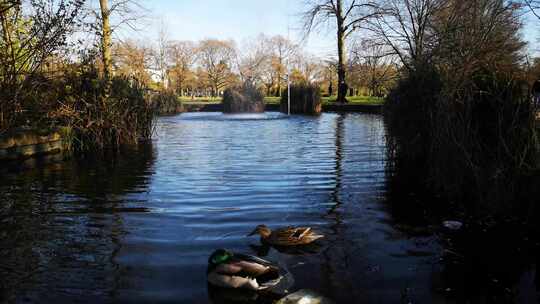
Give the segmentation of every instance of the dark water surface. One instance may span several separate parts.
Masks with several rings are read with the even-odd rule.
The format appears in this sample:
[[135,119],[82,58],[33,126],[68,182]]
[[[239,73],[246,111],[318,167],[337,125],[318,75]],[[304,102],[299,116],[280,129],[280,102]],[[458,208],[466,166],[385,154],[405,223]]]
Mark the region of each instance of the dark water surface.
[[[1,172],[0,235],[0,301],[47,303],[75,302],[80,303],[124,302],[145,303],[228,303],[217,295],[209,293],[206,282],[207,256],[218,247],[258,255],[285,265],[296,279],[293,290],[309,287],[340,303],[460,303],[466,298],[472,303],[489,303],[482,291],[463,296],[452,292],[456,281],[465,280],[464,271],[448,276],[440,257],[444,249],[436,234],[421,231],[407,232],[396,222],[388,208],[386,186],[385,133],[381,116],[354,114],[345,115],[325,114],[318,118],[298,117],[287,118],[276,113],[253,115],[225,116],[216,112],[160,118],[155,141],[113,162],[68,161],[18,173]],[[246,238],[247,234],[259,223],[272,227],[290,225],[311,225],[328,237],[320,244],[304,252],[280,252],[274,249],[261,247],[257,238]],[[535,265],[518,273],[519,280],[511,285],[513,302],[536,303],[537,297]]]

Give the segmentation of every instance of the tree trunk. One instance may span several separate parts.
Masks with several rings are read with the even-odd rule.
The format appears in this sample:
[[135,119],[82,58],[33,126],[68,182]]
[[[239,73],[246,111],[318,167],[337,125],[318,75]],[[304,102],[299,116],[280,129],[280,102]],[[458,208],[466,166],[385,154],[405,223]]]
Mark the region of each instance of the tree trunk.
[[180,97],[184,97],[184,81],[179,79],[177,80],[178,84],[176,89],[178,94],[179,92],[180,96]]
[[345,32],[343,11],[342,4],[342,0],[337,0],[337,10],[336,14],[337,24],[337,32],[338,54],[338,92],[337,103],[344,103],[348,102],[346,98],[348,87],[346,83],[346,69],[345,64],[346,60],[345,47]]
[[110,25],[110,12],[108,6],[108,0],[100,0],[100,4],[102,20],[102,42],[101,40],[102,57],[104,69],[104,75],[107,81],[111,80],[112,66],[111,44],[112,35]]
[[[277,79],[277,86],[276,97],[280,97],[280,99],[282,94],[281,89],[281,80],[282,82],[281,76],[282,78],[281,72],[278,72]],[[281,62],[280,64],[280,69],[281,67]]]

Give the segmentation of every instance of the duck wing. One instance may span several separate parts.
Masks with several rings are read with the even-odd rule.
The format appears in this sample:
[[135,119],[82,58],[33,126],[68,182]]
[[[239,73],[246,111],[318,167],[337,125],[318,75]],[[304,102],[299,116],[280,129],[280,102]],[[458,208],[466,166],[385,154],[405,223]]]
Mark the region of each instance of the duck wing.
[[234,256],[233,260],[237,261],[240,260],[253,262],[258,263],[262,265],[270,266],[271,265],[275,265],[271,262],[258,257],[250,255],[235,253]]
[[307,237],[313,233],[311,227],[288,227],[286,228],[278,229],[274,231],[268,241],[273,244],[286,246],[306,244]]
[[241,261],[236,263],[233,265],[240,267],[241,269],[241,273],[246,276],[251,277],[257,278],[267,273],[273,272],[271,268],[269,266],[265,266],[257,263],[244,261]]
[[213,285],[218,287],[233,288],[243,288],[251,290],[258,290],[261,288],[259,284],[255,279],[247,277],[232,275],[221,274],[216,272],[210,272],[207,277],[208,282]]
[[298,227],[296,230],[295,235],[293,235],[299,239],[301,239],[310,234],[312,234],[312,228],[310,227]]
[[278,267],[273,263],[271,262],[255,256],[243,254],[235,254],[232,261],[235,262],[243,261],[248,262],[259,264],[265,266],[269,266]]
[[274,230],[269,239],[270,243],[281,244],[288,244],[296,242],[296,241],[301,235],[303,231],[298,228],[292,227],[288,227]]
[[217,266],[216,267],[213,272],[220,274],[227,275],[234,275],[238,274],[243,271],[241,266],[236,264],[237,263],[227,263],[225,264],[221,264]]
[[302,227],[298,229],[299,237],[297,238],[302,239],[309,240],[313,241],[324,237],[324,235],[320,234],[318,234],[314,231],[313,231],[311,227]]
[[309,234],[303,237],[303,239],[302,239],[305,244],[308,244],[313,242],[319,239],[324,238],[324,235],[312,233]]
[[248,255],[236,254],[231,264],[241,269],[241,273],[245,275],[250,277],[259,278],[265,275],[273,277],[279,276],[279,268],[272,263],[268,261],[252,256]]
[[[266,260],[254,256],[235,253],[231,261],[221,268],[217,267],[214,271],[208,275],[208,281],[213,285],[231,288],[237,288],[254,290],[259,291],[267,291],[278,294],[282,294],[294,284],[294,279],[290,273],[285,269],[279,267],[275,264]],[[218,273],[218,270],[229,272],[236,272],[231,274],[222,273]]]

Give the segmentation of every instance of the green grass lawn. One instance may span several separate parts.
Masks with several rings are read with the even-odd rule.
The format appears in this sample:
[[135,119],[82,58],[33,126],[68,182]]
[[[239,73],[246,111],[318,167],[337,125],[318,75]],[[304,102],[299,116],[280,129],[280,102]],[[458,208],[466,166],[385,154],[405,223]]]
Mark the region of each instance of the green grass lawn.
[[[374,105],[380,105],[384,103],[384,98],[367,96],[355,96],[353,97],[347,97],[348,101],[349,99],[349,104],[353,104]],[[278,97],[265,97],[265,102],[268,104],[279,104],[280,102],[280,98]],[[335,103],[337,98],[336,96],[331,96],[333,97],[324,97],[322,98],[323,102],[323,104],[328,104]]]
[[[354,104],[373,105],[382,105],[384,102],[384,98],[379,97],[367,96],[355,96],[351,97],[347,97],[349,104]],[[323,103],[327,104],[331,103],[335,103],[337,98],[336,96],[331,96],[333,97],[323,97]]]
[[264,98],[265,102],[265,103],[270,104],[279,104],[280,102],[280,97],[266,97]]
[[[384,98],[367,96],[356,96],[352,97],[347,97],[349,104],[376,105],[380,105],[384,103]],[[219,104],[223,100],[219,97],[214,98],[206,97],[197,97],[193,99],[190,97],[180,97],[179,100],[184,104]],[[268,104],[280,104],[280,97],[265,97],[264,101]],[[331,97],[323,97],[323,104],[328,104],[335,103],[336,99],[336,95]]]
[[191,97],[179,97],[179,100],[184,104],[202,104],[200,103],[208,104],[218,104],[222,102],[222,98],[220,97],[196,97],[192,99]]
[[[349,100],[349,104],[355,104],[376,105],[380,105],[384,103],[384,98],[379,97],[363,96],[355,96],[346,98]],[[279,97],[265,97],[264,100],[266,103],[273,104],[278,104],[280,99]],[[330,104],[336,102],[336,96],[331,96],[333,97],[323,97],[322,99],[324,104]]]

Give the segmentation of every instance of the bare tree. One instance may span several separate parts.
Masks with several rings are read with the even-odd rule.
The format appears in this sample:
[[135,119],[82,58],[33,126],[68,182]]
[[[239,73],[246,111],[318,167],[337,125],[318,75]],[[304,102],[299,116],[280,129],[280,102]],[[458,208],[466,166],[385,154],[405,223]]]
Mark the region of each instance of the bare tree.
[[[322,80],[320,85],[325,87],[328,96],[332,96],[334,93],[334,87],[335,89],[337,83],[336,79],[337,71],[337,61],[333,60],[334,59],[330,59],[322,62],[321,71]],[[350,74],[349,77],[351,76]]]
[[169,45],[166,29],[163,21],[159,30],[157,43],[156,48],[153,53],[154,65],[159,81],[159,85],[161,89],[167,89],[168,85],[167,83],[168,79],[167,77],[168,67],[168,57],[167,53],[168,49],[168,43]]
[[268,67],[267,63],[270,59],[270,49],[268,44],[268,40],[263,34],[253,39],[246,40],[237,52],[237,64],[241,82],[244,83],[248,82],[255,85],[262,83],[264,69]]
[[371,96],[376,96],[381,97],[389,90],[390,86],[397,76],[397,69],[394,55],[390,54],[389,50],[384,46],[368,40],[365,40],[353,45],[351,49],[350,64],[350,75],[358,77],[353,81],[359,85],[364,85],[368,90]]
[[0,2],[0,94],[0,129],[8,127],[16,113],[20,112],[22,93],[32,92],[30,87],[34,83],[28,80],[32,78],[36,72],[40,70],[48,58],[56,51],[65,45],[67,37],[76,29],[77,19],[81,13],[81,9],[84,4],[84,0],[34,0],[30,1],[14,0]]
[[301,79],[301,82],[308,84],[320,83],[323,75],[323,71],[321,61],[313,55],[303,52],[297,52],[292,60],[292,64],[293,68],[297,73],[297,80]]
[[208,39],[200,42],[199,49],[199,60],[205,72],[208,81],[211,87],[211,93],[214,97],[218,95],[221,90],[231,83],[232,75],[232,67],[236,54],[234,43],[230,41],[224,41],[212,39]]
[[139,42],[128,40],[114,45],[113,50],[113,66],[115,67],[115,71],[119,74],[135,78],[136,79],[145,85],[149,85],[151,78],[148,71],[151,66],[152,52],[150,48],[144,46]]
[[276,96],[281,97],[282,91],[282,86],[286,78],[285,78],[287,70],[286,63],[291,60],[292,56],[298,51],[299,47],[293,43],[288,39],[282,36],[273,36],[269,41],[271,52],[271,68],[273,72],[273,78],[275,79],[277,87],[276,90]]
[[308,9],[304,14],[304,26],[306,33],[310,33],[311,30],[323,24],[327,24],[334,19],[337,32],[338,66],[337,70],[338,74],[338,96],[337,101],[343,103],[347,102],[346,96],[348,88],[346,82],[346,40],[355,31],[363,27],[366,22],[371,18],[379,14],[378,4],[374,1],[366,0],[307,0],[306,3]]
[[436,17],[433,26],[433,30],[439,41],[435,49],[434,54],[440,70],[445,74],[451,75],[447,81],[453,84],[455,91],[469,84],[475,75],[487,70],[513,77],[515,72],[521,65],[522,51],[525,44],[517,34],[522,26],[518,10],[520,8],[510,1],[490,0],[471,0],[463,3],[458,2],[442,7],[443,12]]
[[2,80],[16,82],[21,76],[31,74],[39,69],[45,61],[52,53],[65,44],[67,36],[75,30],[76,20],[85,1],[55,0],[37,0],[29,1],[13,0],[0,2],[0,23],[1,27],[0,40],[0,53]]
[[450,201],[467,200],[462,193],[473,189],[480,194],[473,199],[496,205],[497,197],[504,197],[500,204],[516,193],[491,191],[507,184],[514,189],[508,173],[526,171],[528,155],[534,155],[537,141],[533,129],[531,109],[522,105],[525,96],[519,78],[523,77],[523,58],[524,44],[521,40],[520,31],[522,27],[520,6],[509,0],[389,0],[387,14],[376,19],[375,28],[379,38],[399,56],[407,72],[387,103],[387,117],[391,137],[395,135],[398,158],[416,161],[424,158],[415,168],[426,167],[424,183],[436,191],[448,197]]
[[387,0],[384,4],[384,13],[371,20],[370,24],[370,28],[379,40],[379,43],[390,47],[393,53],[399,57],[402,64],[409,70],[429,60],[430,52],[426,49],[435,44],[437,37],[430,32],[431,27],[431,23],[435,14],[440,11],[445,1],[437,0]]
[[99,47],[101,51],[101,57],[103,65],[104,76],[108,80],[112,75],[113,71],[112,60],[112,46],[114,34],[118,28],[125,27],[133,30],[137,30],[137,24],[144,20],[144,15],[145,9],[141,4],[139,0],[99,0],[99,8],[95,8],[93,0],[87,0],[87,7],[88,15],[94,18],[86,18],[87,31],[97,35],[100,39]]
[[197,96],[210,96],[211,92],[209,91],[210,83],[209,79],[208,78],[208,74],[202,66],[197,66],[195,70],[194,76],[195,80],[194,89],[195,93],[192,95]]
[[539,20],[540,18],[540,0],[522,0],[524,3],[530,10]]
[[170,69],[171,79],[174,83],[177,93],[184,97],[184,92],[186,88],[186,83],[189,76],[193,73],[192,68],[196,60],[197,52],[195,43],[188,41],[182,41],[178,42],[173,42],[168,45],[168,59],[172,66]]

